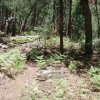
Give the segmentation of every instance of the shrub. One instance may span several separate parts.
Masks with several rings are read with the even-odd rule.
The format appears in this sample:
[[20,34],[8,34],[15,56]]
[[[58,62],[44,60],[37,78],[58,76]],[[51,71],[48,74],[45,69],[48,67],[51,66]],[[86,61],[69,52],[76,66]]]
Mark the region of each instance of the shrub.
[[93,86],[93,88],[98,90],[99,89],[100,91],[100,67],[95,67],[91,66],[91,67],[88,71],[89,77],[90,75],[91,81],[93,83],[91,83]]
[[76,69],[77,68],[76,63],[76,61],[70,61],[69,69],[72,71]]
[[93,42],[93,46],[95,50],[100,51],[100,40],[99,39],[95,39]]
[[13,50],[9,50],[9,51],[4,53],[0,53],[0,70],[6,73],[7,75],[10,71],[11,73],[10,74],[16,73],[21,71],[24,67],[25,66],[23,66],[25,62],[26,56],[23,54],[17,49],[11,49]]

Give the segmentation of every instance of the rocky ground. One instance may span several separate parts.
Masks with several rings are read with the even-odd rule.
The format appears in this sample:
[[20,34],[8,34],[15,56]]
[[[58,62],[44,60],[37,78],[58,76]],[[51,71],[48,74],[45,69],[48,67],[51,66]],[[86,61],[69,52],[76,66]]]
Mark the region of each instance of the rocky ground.
[[9,78],[4,78],[0,83],[0,100],[99,100],[100,96],[100,92],[93,92],[89,87],[89,83],[88,78],[84,75],[82,75],[80,76],[74,73],[72,73],[68,70],[69,69],[64,67],[58,68],[58,69],[51,66],[50,66],[45,69],[39,69],[34,66],[36,65],[30,64],[27,65],[27,69],[23,71],[23,72],[16,76],[14,80],[8,79]]
[[[69,68],[62,67],[58,69],[57,69],[53,67],[50,66],[45,69],[43,70],[38,70],[36,74],[35,73],[36,77],[36,78],[33,83],[35,83],[28,86],[24,89],[26,91],[22,92],[22,94],[21,99],[24,100],[35,100],[37,97],[37,100],[99,100],[100,96],[100,92],[96,93],[98,92],[93,92],[89,87],[89,83],[88,78],[84,75],[78,76],[80,75],[74,74],[73,74],[67,69]],[[33,92],[31,90],[32,88]],[[30,96],[33,95],[33,97]]]

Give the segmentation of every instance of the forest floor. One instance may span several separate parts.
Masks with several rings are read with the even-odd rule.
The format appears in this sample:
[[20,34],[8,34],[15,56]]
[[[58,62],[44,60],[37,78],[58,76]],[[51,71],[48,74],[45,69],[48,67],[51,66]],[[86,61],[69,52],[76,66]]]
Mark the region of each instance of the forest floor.
[[[39,70],[39,69],[34,66],[36,65],[31,64],[27,64],[27,69],[20,74],[16,76],[14,80],[7,78],[3,79],[0,85],[0,100],[99,100],[100,98],[100,92],[98,92],[92,91],[90,87],[89,86],[89,82],[88,78],[85,77],[87,76],[81,75],[81,76],[74,74],[73,74],[66,68],[62,67],[58,69],[52,68],[48,68],[44,70]],[[49,77],[45,78],[48,74]],[[55,69],[55,73],[53,75],[53,73]],[[46,76],[43,75],[45,74]],[[41,76],[40,74],[41,72]],[[38,92],[38,96],[37,94]],[[37,98],[39,99],[36,99]]]
[[[0,100],[100,100],[100,91],[93,91],[90,85],[90,81],[86,74],[84,73],[80,73],[82,74],[78,75],[75,73],[70,71],[69,68],[62,66],[55,68],[57,67],[52,66],[48,66],[44,69],[39,69],[35,64],[31,62],[27,62],[25,65],[25,69],[20,73],[13,78],[15,79],[11,79],[9,78],[4,76],[3,79],[0,79]],[[19,46],[15,47],[25,52],[30,51],[32,47],[33,46],[29,43]],[[27,48],[28,47],[30,48]]]
[[31,78],[31,82],[34,77],[34,75],[37,69],[36,67],[33,67],[34,65],[27,64],[29,65],[26,64],[27,69],[25,70],[20,74],[15,77],[15,79],[6,78],[2,80],[2,82],[0,84],[0,100],[20,100],[19,97],[21,90],[26,84],[27,86],[27,82],[30,81]]

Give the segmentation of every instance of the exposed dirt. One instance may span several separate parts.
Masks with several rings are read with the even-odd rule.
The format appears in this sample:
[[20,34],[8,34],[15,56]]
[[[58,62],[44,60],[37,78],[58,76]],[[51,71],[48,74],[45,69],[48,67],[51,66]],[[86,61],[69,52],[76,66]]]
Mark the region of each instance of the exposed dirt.
[[7,78],[3,80],[2,81],[0,85],[0,100],[21,100],[19,99],[20,95],[20,92],[22,88],[26,85],[27,85],[28,80],[29,82],[33,80],[31,79],[33,79],[36,72],[38,68],[34,67],[36,65],[28,64],[26,66],[27,69],[20,74],[16,76],[14,80]]
[[[27,90],[29,86],[32,86],[33,91],[35,87],[31,85],[33,84],[32,83],[36,82],[35,86],[39,86],[39,91],[41,91],[37,100],[42,100],[40,99],[44,96],[47,96],[48,98],[48,100],[57,100],[53,98],[52,95],[55,95],[55,89],[56,85],[53,83],[55,83],[55,79],[64,80],[66,80],[67,84],[65,89],[64,92],[63,98],[58,100],[99,100],[100,96],[100,92],[95,92],[91,91],[91,88],[89,88],[89,83],[88,79],[84,75],[82,76],[77,75],[73,73],[69,73],[71,72],[67,69],[69,68],[64,68],[62,67],[58,69],[52,68],[53,67],[49,68],[47,66],[47,69],[40,70],[37,68],[36,68],[34,64],[31,63],[26,65],[27,69],[26,69],[20,74],[16,76],[14,80],[6,78],[7,79],[2,80],[1,84],[0,85],[0,100],[34,100],[34,99],[28,97],[28,99],[27,98],[21,99],[20,97],[22,93],[22,90],[25,89],[23,92],[24,93],[24,97],[29,96],[30,90]],[[47,78],[44,80],[39,79],[45,77],[45,76],[46,74]],[[27,91],[26,95],[25,92],[25,91]],[[48,97],[52,96],[51,97],[51,98]]]
[[[90,83],[88,79],[84,74],[80,76],[76,74],[72,73],[67,69],[69,68],[60,67],[62,68],[56,69],[51,67],[47,67],[47,69],[42,70],[38,70],[36,74],[36,80],[35,77],[33,81],[37,83],[33,84],[35,85],[31,84],[29,85],[31,86],[27,86],[22,93],[24,95],[21,98],[21,100],[35,100],[35,98],[34,94],[35,94],[39,97],[38,98],[37,100],[44,100],[46,99],[42,99],[45,97],[47,98],[46,100],[99,100],[100,96],[100,92],[93,92],[89,86]],[[60,83],[64,81],[64,82],[68,83],[67,84],[64,89],[64,92],[61,92],[61,94],[59,94],[59,90],[56,90],[57,87],[60,87],[56,84],[56,80],[60,81]],[[56,94],[57,95],[63,96],[59,98],[56,98]],[[33,90],[36,88],[38,88],[38,90]],[[31,89],[28,88],[31,87]],[[30,96],[33,95],[33,97]],[[61,88],[63,87],[62,85]]]

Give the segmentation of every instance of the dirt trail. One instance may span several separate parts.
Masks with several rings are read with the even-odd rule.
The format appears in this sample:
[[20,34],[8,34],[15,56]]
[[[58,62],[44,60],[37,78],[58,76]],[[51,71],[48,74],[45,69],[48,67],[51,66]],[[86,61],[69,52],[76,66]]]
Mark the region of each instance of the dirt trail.
[[19,75],[15,77],[15,80],[7,79],[3,80],[3,81],[0,85],[0,100],[21,100],[19,98],[21,89],[31,82],[34,77],[36,72],[38,69],[39,68],[35,68],[34,65],[25,65],[29,67],[27,67],[27,70],[26,70],[22,73]]

